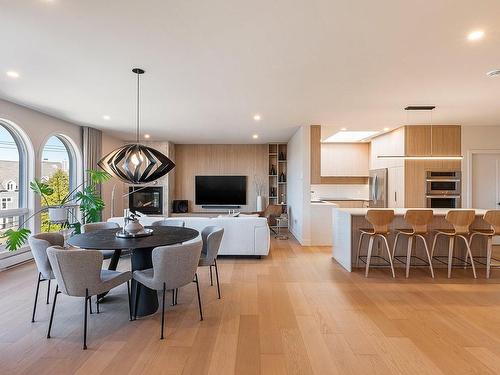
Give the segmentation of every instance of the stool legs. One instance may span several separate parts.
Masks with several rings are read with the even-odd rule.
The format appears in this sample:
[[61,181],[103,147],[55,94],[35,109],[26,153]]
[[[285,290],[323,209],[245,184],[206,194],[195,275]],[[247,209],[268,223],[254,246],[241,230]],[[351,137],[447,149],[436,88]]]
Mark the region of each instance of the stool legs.
[[365,277],[368,277],[370,261],[373,247],[374,237],[375,236],[370,236],[368,249],[366,265],[365,273]]
[[360,253],[362,242],[363,237],[365,233],[360,233],[360,235],[358,243],[357,251],[356,264],[356,268],[360,267],[359,266],[359,261]]
[[409,276],[410,266],[412,249],[413,247],[413,241],[414,237],[409,235],[407,248],[406,267],[406,278],[410,277]]
[[389,260],[392,274],[392,277],[395,278],[395,274],[392,257],[391,251],[389,246],[387,238],[385,236],[381,236],[383,239],[386,246],[386,248],[388,255]]
[[461,235],[456,236],[460,238],[465,242],[466,248],[466,250],[471,260],[471,262],[473,273],[474,278],[477,278],[474,261],[468,239],[465,236]]
[[487,246],[487,257],[486,274],[486,278],[490,278],[491,263],[492,251],[492,237],[490,236],[488,237]]
[[453,255],[455,241],[455,237],[451,236],[450,236],[449,240],[449,244],[448,263],[448,278],[451,278],[452,267]]
[[423,241],[426,253],[429,263],[430,270],[432,278],[434,278],[434,273],[432,263],[432,258],[429,252],[429,250],[427,242],[424,236],[422,235],[417,235],[417,237],[421,239]]

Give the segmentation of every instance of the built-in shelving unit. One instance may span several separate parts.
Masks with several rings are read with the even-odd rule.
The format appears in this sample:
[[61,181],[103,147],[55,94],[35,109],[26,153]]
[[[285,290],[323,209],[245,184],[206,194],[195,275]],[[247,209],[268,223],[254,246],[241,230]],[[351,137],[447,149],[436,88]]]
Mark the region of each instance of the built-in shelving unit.
[[268,146],[268,157],[269,199],[269,204],[281,205],[283,213],[287,213],[287,144],[275,143],[270,143]]

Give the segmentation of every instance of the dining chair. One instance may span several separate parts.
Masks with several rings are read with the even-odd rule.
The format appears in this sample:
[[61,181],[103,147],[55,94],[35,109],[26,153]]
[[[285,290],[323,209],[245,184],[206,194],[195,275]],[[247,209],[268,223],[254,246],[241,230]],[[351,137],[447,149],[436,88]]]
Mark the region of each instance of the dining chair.
[[[110,229],[116,229],[121,228],[119,224],[115,222],[97,222],[93,223],[87,223],[82,225],[81,230],[82,233],[87,233],[99,230]],[[97,250],[99,251],[103,254],[103,258],[106,259],[111,259],[115,253],[115,250],[108,250],[102,249],[104,250]],[[122,253],[119,254],[122,255]]]
[[210,271],[210,278],[211,286],[213,286],[212,266],[215,270],[218,294],[218,298],[221,298],[218,269],[217,264],[217,257],[218,253],[224,233],[224,229],[220,227],[214,226],[208,226],[203,229],[201,235],[203,244],[200,258],[198,264],[199,267],[208,266]]
[[412,226],[412,229],[397,229],[392,254],[393,259],[399,259],[396,255],[396,247],[400,236],[408,236],[408,242],[406,258],[406,278],[409,278],[409,273],[414,241],[417,242],[417,239],[422,239],[429,264],[430,272],[433,279],[434,277],[434,273],[429,249],[425,235],[429,234],[429,228],[428,228],[434,217],[433,210],[407,210],[403,218]]
[[[438,237],[441,236],[445,236],[449,238],[448,259],[448,278],[451,278],[452,266],[454,255],[454,251],[455,239],[458,238],[463,240],[465,244],[468,256],[470,256],[474,279],[477,278],[474,262],[469,244],[469,239],[467,238],[470,234],[470,226],[475,218],[475,210],[449,210],[445,217],[446,221],[453,226],[453,229],[437,229],[433,242],[431,253],[431,259],[438,258],[434,256],[435,249]],[[466,266],[467,264],[467,260],[465,260]]]
[[203,321],[202,307],[199,288],[198,277],[196,272],[202,248],[202,240],[197,240],[199,241],[167,246],[156,247],[152,252],[152,262],[153,268],[144,270],[134,271],[133,278],[136,282],[134,312],[134,320],[136,319],[139,300],[140,298],[141,285],[145,286],[151,289],[162,291],[161,330],[160,339],[164,339],[165,301],[165,296],[166,290],[174,290],[194,282],[196,285],[200,318]]
[[51,337],[51,331],[57,298],[58,293],[62,293],[72,297],[84,297],[84,317],[83,350],[87,349],[87,314],[88,306],[91,296],[107,292],[123,283],[127,283],[127,287],[129,307],[129,316],[132,321],[132,314],[130,298],[130,290],[129,281],[132,276],[130,271],[121,272],[102,269],[103,257],[102,253],[97,250],[74,250],[68,251],[56,246],[52,246],[47,249],[48,257],[58,284],[55,291],[47,335],[47,339]]
[[[472,229],[469,241],[469,247],[471,247],[473,239],[477,236],[482,236],[487,238],[487,245],[486,268],[486,278],[490,278],[492,253],[493,243],[493,237],[500,235],[500,210],[487,210],[483,216],[483,220],[490,225],[490,229]],[[468,257],[466,253],[466,265],[467,263]]]
[[185,223],[183,220],[179,220],[171,219],[173,220],[166,219],[162,219],[164,220],[159,220],[152,223],[151,226],[155,227],[156,226],[170,226],[181,227],[185,227]]
[[388,262],[390,266],[393,278],[395,278],[395,273],[392,260],[392,256],[387,237],[390,233],[389,226],[394,220],[394,210],[380,209],[368,209],[365,218],[372,226],[372,228],[366,229],[360,229],[360,235],[357,252],[356,262],[356,266],[358,266],[360,255],[362,240],[365,235],[369,237],[369,244],[366,259],[365,277],[368,277],[370,262],[372,256],[373,246],[375,238],[382,238],[388,254]]
[[32,315],[32,322],[35,322],[35,316],[40,284],[43,281],[47,281],[47,290],[46,303],[49,304],[49,299],[51,282],[55,277],[47,255],[47,249],[51,246],[64,246],[64,236],[59,233],[41,233],[32,235],[27,239],[32,252],[38,272],[38,277],[33,308]]

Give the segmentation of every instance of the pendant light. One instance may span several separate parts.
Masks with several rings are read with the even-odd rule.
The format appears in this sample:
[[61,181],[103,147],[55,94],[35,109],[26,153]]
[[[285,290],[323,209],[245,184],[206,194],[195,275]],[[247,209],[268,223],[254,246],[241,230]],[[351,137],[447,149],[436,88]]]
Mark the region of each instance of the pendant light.
[[408,106],[404,108],[407,111],[430,111],[430,145],[431,149],[430,151],[430,155],[425,156],[417,155],[380,155],[376,158],[381,159],[393,159],[416,160],[462,160],[464,156],[438,156],[433,154],[433,131],[432,112],[435,108],[435,106]]
[[136,143],[123,146],[114,150],[102,158],[98,163],[102,169],[126,183],[135,184],[142,184],[152,182],[165,175],[175,167],[175,164],[166,156],[160,152],[150,147],[140,144],[140,76],[146,72],[139,68],[135,68],[131,71],[137,76],[137,98]]

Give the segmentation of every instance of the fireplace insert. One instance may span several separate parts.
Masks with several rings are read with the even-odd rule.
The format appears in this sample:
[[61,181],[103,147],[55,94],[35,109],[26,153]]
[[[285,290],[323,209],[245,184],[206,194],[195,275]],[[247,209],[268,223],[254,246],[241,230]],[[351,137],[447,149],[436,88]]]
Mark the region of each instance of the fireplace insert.
[[129,210],[134,211],[150,215],[163,215],[163,187],[129,187]]

